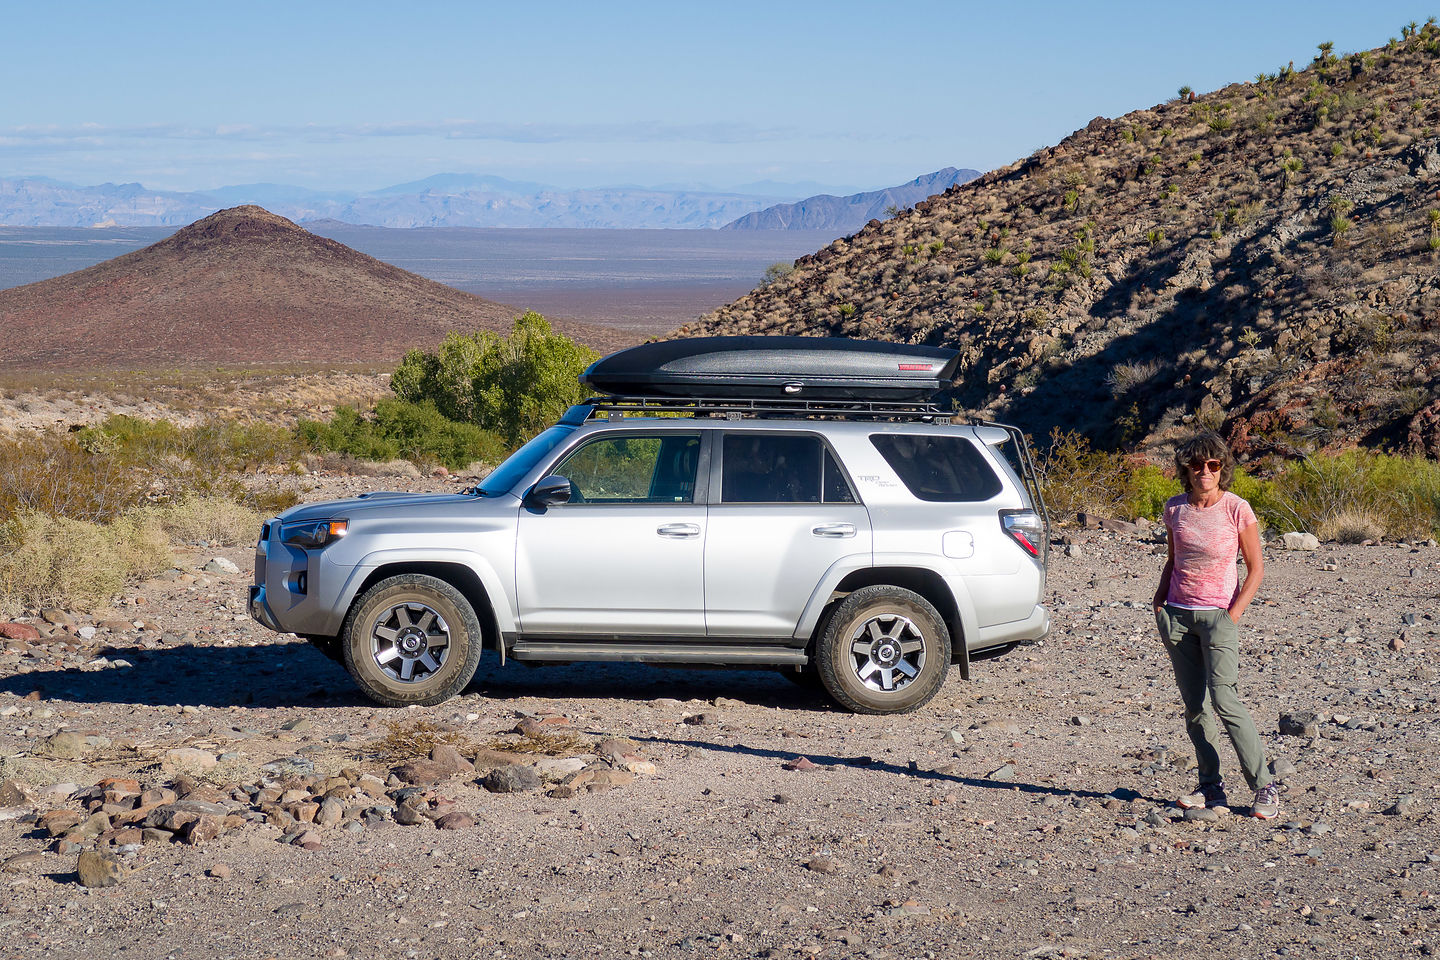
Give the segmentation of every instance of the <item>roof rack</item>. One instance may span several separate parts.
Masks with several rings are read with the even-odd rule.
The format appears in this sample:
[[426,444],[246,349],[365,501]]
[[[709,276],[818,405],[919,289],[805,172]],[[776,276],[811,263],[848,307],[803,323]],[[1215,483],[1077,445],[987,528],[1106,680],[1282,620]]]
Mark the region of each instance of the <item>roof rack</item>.
[[646,397],[594,396],[581,402],[580,406],[591,408],[591,413],[688,413],[695,416],[722,416],[727,419],[760,418],[817,419],[905,420],[949,424],[959,419],[956,414],[929,402],[899,402],[889,401],[790,399]]

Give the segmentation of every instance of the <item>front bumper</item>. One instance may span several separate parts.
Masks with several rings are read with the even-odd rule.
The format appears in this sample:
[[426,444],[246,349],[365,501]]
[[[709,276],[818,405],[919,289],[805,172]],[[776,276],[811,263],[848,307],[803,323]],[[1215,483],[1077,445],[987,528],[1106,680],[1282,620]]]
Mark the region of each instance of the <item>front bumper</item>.
[[270,609],[266,600],[266,587],[262,584],[252,584],[249,589],[249,596],[247,606],[249,616],[272,631],[285,632],[279,625]]

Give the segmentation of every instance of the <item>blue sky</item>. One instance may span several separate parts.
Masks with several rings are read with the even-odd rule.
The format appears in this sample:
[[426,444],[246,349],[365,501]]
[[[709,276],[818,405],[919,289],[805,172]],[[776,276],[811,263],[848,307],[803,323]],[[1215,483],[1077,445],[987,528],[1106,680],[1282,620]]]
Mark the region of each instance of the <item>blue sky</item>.
[[756,181],[812,182],[845,189],[875,189],[948,165],[992,169],[1057,141],[1098,115],[1114,116],[1173,97],[1182,83],[1204,91],[1293,62],[1307,64],[1322,40],[1345,52],[1372,47],[1440,10],[1386,0],[1032,3],[713,2],[372,3],[12,2],[0,6],[5,51],[0,59],[0,178],[37,174],[82,183],[139,181],[152,188],[185,190],[260,181],[342,190],[371,189],[445,172],[489,174],[569,188],[621,184],[726,188]]

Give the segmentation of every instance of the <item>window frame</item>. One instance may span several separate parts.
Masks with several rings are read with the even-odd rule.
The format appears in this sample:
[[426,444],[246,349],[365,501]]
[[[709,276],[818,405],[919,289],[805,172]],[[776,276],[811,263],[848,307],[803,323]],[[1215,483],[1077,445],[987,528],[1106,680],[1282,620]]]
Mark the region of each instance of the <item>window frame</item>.
[[[786,429],[758,429],[734,430],[722,428],[718,430],[711,462],[712,473],[710,487],[713,504],[740,506],[830,506],[863,505],[858,489],[848,471],[842,458],[837,455],[827,436],[817,431]],[[849,491],[851,499],[846,501],[830,501],[825,498],[824,475],[824,456],[820,457],[819,499],[815,501],[783,500],[751,500],[731,501],[724,499],[725,441],[726,437],[800,437],[817,441],[824,455],[828,455],[837,467],[841,479]]]
[[[924,433],[913,431],[888,431],[869,434],[868,438],[873,448],[907,492],[919,502],[942,504],[981,504],[989,502],[1002,495],[1006,488],[1004,480],[983,449],[983,445],[972,437],[961,434]],[[944,498],[926,497],[915,489],[881,446],[881,441],[890,441],[900,437],[905,437],[929,441],[943,440],[964,444],[987,470],[995,488],[985,496],[978,498]]]
[[595,443],[625,439],[659,439],[662,443],[666,437],[684,437],[698,439],[699,446],[692,497],[689,501],[657,499],[583,500],[563,505],[578,507],[650,507],[669,505],[677,507],[708,504],[709,477],[711,472],[709,431],[692,428],[688,429],[623,429],[599,431],[589,434],[554,458],[541,476],[563,475],[562,466],[585,448]]

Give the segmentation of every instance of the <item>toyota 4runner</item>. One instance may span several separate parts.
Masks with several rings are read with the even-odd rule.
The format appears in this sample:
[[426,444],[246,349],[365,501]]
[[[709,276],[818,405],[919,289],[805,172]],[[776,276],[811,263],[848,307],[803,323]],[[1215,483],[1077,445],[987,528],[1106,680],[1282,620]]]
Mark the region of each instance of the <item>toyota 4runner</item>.
[[[935,405],[864,387],[827,391],[782,370],[773,390],[731,375],[712,390],[635,382],[637,396],[599,396],[572,408],[468,492],[448,495],[373,494],[293,508],[262,526],[249,601],[251,616],[273,630],[298,633],[341,662],[366,695],[384,705],[436,704],[464,690],[477,670],[483,647],[497,652],[499,662],[633,661],[778,668],[800,682],[813,678],[844,708],[868,714],[914,710],[935,696],[953,663],[968,677],[970,661],[1043,637],[1050,621],[1043,604],[1049,528],[1024,437],[1011,426],[954,422]],[[907,367],[905,349],[879,344],[892,366]]]

